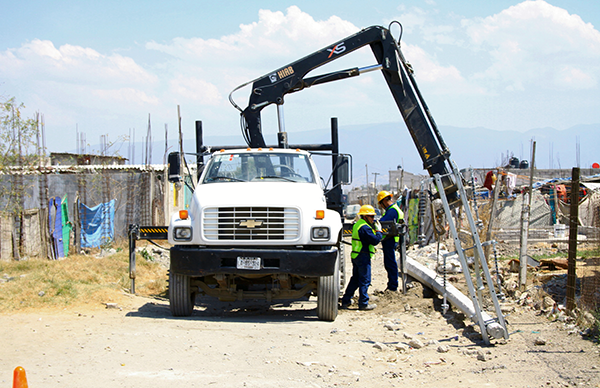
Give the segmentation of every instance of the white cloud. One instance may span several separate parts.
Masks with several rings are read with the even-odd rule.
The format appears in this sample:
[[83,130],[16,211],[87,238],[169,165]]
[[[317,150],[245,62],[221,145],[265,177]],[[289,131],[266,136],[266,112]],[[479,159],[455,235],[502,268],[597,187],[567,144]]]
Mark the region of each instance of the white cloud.
[[126,83],[130,85],[145,85],[156,82],[157,77],[140,66],[131,58],[115,54],[109,56],[103,55],[92,49],[67,44],[56,48],[51,41],[37,39],[24,44],[19,49],[10,49],[0,54],[0,65],[3,71],[12,77],[32,80],[55,81],[92,85],[100,83],[113,82]]
[[522,2],[495,15],[480,19],[464,20],[463,25],[476,49],[490,53],[492,64],[474,76],[481,82],[498,90],[525,90],[530,87],[535,88],[571,90],[597,88],[600,75],[600,34],[590,23],[586,23],[577,15],[569,14],[566,10],[553,6],[542,0]]
[[258,21],[250,24],[241,24],[238,32],[218,39],[186,38],[175,38],[169,43],[147,42],[146,48],[163,52],[187,62],[206,61],[216,66],[223,66],[224,62],[229,66],[245,66],[266,63],[272,65],[266,69],[278,66],[272,62],[278,58],[294,57],[303,52],[308,53],[333,42],[338,39],[357,32],[358,28],[351,23],[334,16],[325,21],[316,21],[308,14],[302,11],[296,6],[292,6],[287,9],[285,14],[280,11],[260,10],[258,14]]
[[[134,126],[132,118],[139,118],[143,126],[149,112],[155,120],[167,122],[175,117],[175,107],[181,104],[183,117],[213,121],[208,126],[236,134],[239,116],[226,99],[228,93],[239,85],[268,73],[357,32],[359,28],[352,23],[335,16],[318,21],[295,5],[283,11],[260,10],[254,22],[240,25],[234,33],[211,39],[201,36],[148,42],[127,55],[99,51],[93,48],[67,44],[57,47],[52,41],[36,39],[0,53],[0,86],[34,109],[44,109],[47,118],[71,124],[94,120],[95,127],[110,127],[120,132]],[[531,93],[572,91],[565,100],[575,101],[575,93],[585,92],[593,94],[600,79],[600,33],[580,17],[540,0],[523,2],[489,17],[468,19],[455,14],[442,14],[432,0],[423,8],[399,6],[400,20],[405,28],[402,44],[403,53],[415,69],[415,76],[430,107],[435,108],[443,124],[497,126],[505,125],[486,112],[496,110],[500,119],[519,104],[509,97],[519,93],[523,101],[532,101]],[[332,114],[339,115],[344,122],[358,123],[399,120],[398,111],[380,74],[373,72],[354,79],[317,86],[308,91],[286,96],[286,120],[291,128],[309,129],[326,126]],[[316,70],[312,76],[331,71],[375,64],[368,46]],[[242,108],[248,100],[249,88],[244,88],[233,96]],[[480,121],[474,121],[473,114],[465,109],[482,112]],[[270,111],[263,115],[263,124],[273,120]],[[548,114],[548,120],[534,126],[552,125]],[[531,119],[526,125],[537,120],[532,115],[521,113]],[[511,101],[513,106],[500,105],[499,101]],[[109,117],[114,121],[104,122],[100,117]],[[527,112],[536,110],[528,105]]]
[[430,91],[437,94],[452,94],[456,95],[465,94],[482,94],[486,92],[483,89],[467,81],[456,67],[452,65],[448,66],[442,66],[439,63],[420,47],[411,45],[404,44],[402,47],[406,58],[410,58],[410,62],[415,70],[415,77],[419,84],[428,85]]
[[133,88],[122,88],[118,89],[103,90],[101,89],[93,90],[92,94],[104,100],[112,103],[116,102],[142,106],[151,105],[158,105],[160,101],[155,96],[150,96],[144,92]]
[[[160,52],[169,55],[169,90],[174,99],[185,98],[200,104],[215,106],[227,105],[225,113],[233,116],[237,115],[224,96],[238,86],[259,77],[352,34],[356,33],[359,29],[351,23],[333,15],[326,20],[316,20],[296,6],[290,6],[285,12],[262,9],[258,13],[258,21],[240,25],[238,32],[215,39],[191,38],[176,38],[169,42],[149,42],[144,46],[149,50]],[[249,88],[243,88],[233,96],[237,104],[243,107],[248,98]],[[315,74],[331,71],[325,67],[315,70]],[[343,69],[342,61],[335,61],[335,69]],[[356,53],[352,57],[365,59],[365,53]],[[350,94],[344,94],[338,98],[350,98]],[[368,61],[374,62],[371,54]]]
[[214,106],[222,103],[222,97],[217,87],[213,84],[204,80],[193,77],[188,77],[178,76],[177,78],[173,79],[169,82],[171,91],[176,100],[178,97],[190,100],[195,103]]

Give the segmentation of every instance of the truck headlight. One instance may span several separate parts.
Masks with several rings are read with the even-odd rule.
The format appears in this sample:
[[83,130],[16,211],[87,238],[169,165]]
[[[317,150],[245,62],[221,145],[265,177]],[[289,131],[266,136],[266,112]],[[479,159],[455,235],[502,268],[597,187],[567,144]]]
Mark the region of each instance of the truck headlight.
[[311,238],[313,241],[324,240],[329,240],[330,236],[330,231],[329,227],[313,227],[311,231]]
[[173,239],[177,241],[188,241],[192,239],[192,231],[191,227],[175,227],[173,231]]

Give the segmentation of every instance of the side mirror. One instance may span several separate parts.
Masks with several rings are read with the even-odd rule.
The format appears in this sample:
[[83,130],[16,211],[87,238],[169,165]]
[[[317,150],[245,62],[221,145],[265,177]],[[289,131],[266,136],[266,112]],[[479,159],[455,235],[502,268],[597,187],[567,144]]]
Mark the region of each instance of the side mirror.
[[351,184],[351,173],[350,175],[351,166],[350,159],[348,155],[338,155],[338,176],[341,184],[346,185]]
[[180,156],[179,152],[173,152],[168,155],[168,181],[172,183],[176,183],[181,181],[182,177],[181,176],[181,167]]

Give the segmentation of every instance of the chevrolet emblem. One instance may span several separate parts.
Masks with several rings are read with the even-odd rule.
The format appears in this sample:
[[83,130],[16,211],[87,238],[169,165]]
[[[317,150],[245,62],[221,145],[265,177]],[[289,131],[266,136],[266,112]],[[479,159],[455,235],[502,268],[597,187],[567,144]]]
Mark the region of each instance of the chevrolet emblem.
[[247,220],[244,220],[239,223],[240,228],[241,227],[245,227],[249,229],[254,229],[252,228],[260,227],[263,223],[263,221],[258,220],[258,221],[251,219]]

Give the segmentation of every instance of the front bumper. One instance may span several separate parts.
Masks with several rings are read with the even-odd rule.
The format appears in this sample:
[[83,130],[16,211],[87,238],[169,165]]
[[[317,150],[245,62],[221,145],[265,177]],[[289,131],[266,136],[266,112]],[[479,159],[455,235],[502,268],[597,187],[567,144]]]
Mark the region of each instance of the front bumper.
[[[273,249],[261,249],[227,248],[220,249],[208,248],[200,248],[196,246],[173,246],[170,251],[170,271],[175,274],[194,276],[207,276],[217,274],[261,275],[276,274],[287,274],[306,277],[328,276],[333,274],[338,253],[337,247],[327,247],[323,250]],[[238,257],[260,257],[260,269],[253,270],[245,269],[238,269],[236,265]]]

